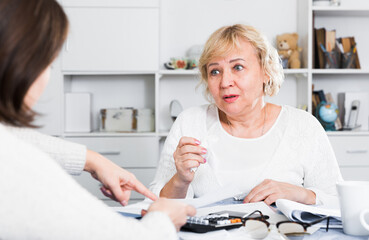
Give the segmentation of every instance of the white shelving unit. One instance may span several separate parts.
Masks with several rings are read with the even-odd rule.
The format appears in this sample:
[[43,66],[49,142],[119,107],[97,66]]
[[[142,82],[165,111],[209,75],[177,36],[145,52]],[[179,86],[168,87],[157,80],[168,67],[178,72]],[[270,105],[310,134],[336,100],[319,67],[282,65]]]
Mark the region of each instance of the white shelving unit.
[[[203,1],[189,0],[185,3],[168,0],[111,0],[107,1],[93,0],[60,0],[68,15],[71,25],[70,34],[60,56],[52,67],[52,80],[36,109],[46,116],[37,123],[45,126],[41,131],[73,141],[85,144],[91,149],[102,153],[112,160],[131,171],[147,186],[153,179],[163,141],[167,135],[173,122],[169,113],[169,104],[174,99],[179,100],[184,108],[208,103],[203,97],[201,88],[195,90],[200,78],[197,70],[164,70],[161,66],[171,57],[184,56],[187,49],[195,44],[203,44],[211,33],[220,26],[238,23],[249,24],[259,28],[273,44],[276,35],[288,32],[296,32],[300,35],[299,44],[303,49],[301,56],[302,69],[288,69],[284,71],[286,78],[279,94],[266,100],[278,104],[286,104],[297,107],[306,105],[311,113],[312,85],[332,93],[335,98],[338,91],[369,90],[369,34],[363,30],[369,23],[369,6],[366,0],[342,0],[341,7],[319,7],[313,6],[312,0],[288,0],[282,5],[273,0],[253,1]],[[354,36],[358,44],[358,50],[362,69],[314,69],[312,65],[313,53],[313,26],[337,30],[337,36]],[[328,132],[329,137],[332,143],[344,175],[348,179],[369,179],[369,132]],[[98,113],[101,108],[117,108],[119,107],[150,108],[155,110],[155,131],[146,133],[111,133],[98,131]],[[69,133],[64,131],[64,96],[65,92],[90,92],[92,96],[92,121],[93,133]],[[115,204],[100,193],[98,183],[85,173],[76,179],[97,196],[111,205]],[[134,194],[131,200],[136,201],[142,199],[142,195]],[[275,19],[276,23],[271,25],[269,19]],[[202,10],[210,6],[212,11]],[[279,14],[286,11],[292,14]],[[347,141],[357,144],[352,146]],[[266,4],[271,6],[265,9]],[[356,160],[350,163],[351,158]]]
[[[311,75],[312,82],[316,89],[323,89],[325,93],[330,92],[337,103],[337,93],[350,91],[359,92],[369,92],[369,45],[367,44],[369,40],[369,34],[363,30],[369,23],[369,2],[362,0],[342,0],[340,6],[313,6],[311,0],[309,3],[309,13],[311,21],[309,28],[309,36],[310,46],[313,44],[313,28],[319,28],[324,27],[328,30],[335,29],[338,37],[354,36],[357,43],[361,69],[314,69],[312,65],[313,48],[309,47]],[[327,132],[337,158],[344,179],[353,180],[369,180],[369,130],[362,131],[347,131]]]

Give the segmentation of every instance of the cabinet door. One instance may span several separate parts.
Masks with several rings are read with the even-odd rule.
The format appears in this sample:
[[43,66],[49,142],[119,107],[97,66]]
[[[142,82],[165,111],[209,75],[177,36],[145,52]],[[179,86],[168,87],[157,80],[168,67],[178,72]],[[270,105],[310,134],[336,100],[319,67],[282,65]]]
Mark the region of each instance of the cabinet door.
[[70,31],[63,52],[63,71],[154,71],[158,69],[159,47],[159,12],[158,8],[143,8],[107,7],[103,8],[87,7],[65,7],[70,23]]
[[159,159],[159,140],[155,137],[85,137],[68,137],[67,140],[79,143],[87,146],[87,148],[99,153],[114,162],[118,165],[125,168],[141,168],[156,167]]
[[330,136],[329,138],[331,142],[333,148],[344,180],[362,180],[369,181],[369,136]]
[[334,150],[338,163],[342,168],[342,166],[349,167],[369,167],[369,136],[329,136],[330,141]]

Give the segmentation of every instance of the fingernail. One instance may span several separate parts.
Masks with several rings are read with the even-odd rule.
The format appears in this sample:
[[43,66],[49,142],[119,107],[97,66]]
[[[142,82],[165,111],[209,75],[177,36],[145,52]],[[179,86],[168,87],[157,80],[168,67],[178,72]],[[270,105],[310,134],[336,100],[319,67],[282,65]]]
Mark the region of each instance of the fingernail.
[[207,153],[207,151],[204,147],[201,151],[203,154]]
[[121,200],[121,205],[126,206],[127,205],[127,201],[123,200],[122,202]]
[[204,159],[204,163],[206,163],[207,162],[205,158]]
[[200,145],[200,141],[196,140],[195,143],[198,145]]

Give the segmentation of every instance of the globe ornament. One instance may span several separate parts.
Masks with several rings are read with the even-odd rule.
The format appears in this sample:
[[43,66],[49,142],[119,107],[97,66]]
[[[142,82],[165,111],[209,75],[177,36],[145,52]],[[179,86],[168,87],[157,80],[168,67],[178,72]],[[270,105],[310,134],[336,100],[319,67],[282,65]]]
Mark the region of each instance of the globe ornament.
[[336,105],[333,103],[327,103],[324,101],[317,106],[316,111],[316,115],[318,119],[326,131],[335,131],[335,122],[338,117],[339,110],[338,109],[337,105]]

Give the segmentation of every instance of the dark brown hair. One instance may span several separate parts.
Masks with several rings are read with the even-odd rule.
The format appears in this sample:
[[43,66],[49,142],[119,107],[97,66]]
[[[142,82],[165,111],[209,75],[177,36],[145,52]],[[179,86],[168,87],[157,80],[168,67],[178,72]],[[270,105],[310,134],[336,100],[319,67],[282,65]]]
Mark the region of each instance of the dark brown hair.
[[50,64],[55,58],[59,52],[66,38],[68,30],[68,20],[61,6],[54,0],[1,0],[0,3],[0,122],[14,126],[22,126],[33,127],[32,122],[36,113],[27,107],[24,103],[25,96],[29,88],[38,77]]

